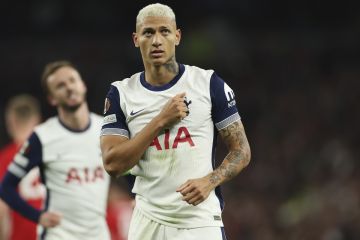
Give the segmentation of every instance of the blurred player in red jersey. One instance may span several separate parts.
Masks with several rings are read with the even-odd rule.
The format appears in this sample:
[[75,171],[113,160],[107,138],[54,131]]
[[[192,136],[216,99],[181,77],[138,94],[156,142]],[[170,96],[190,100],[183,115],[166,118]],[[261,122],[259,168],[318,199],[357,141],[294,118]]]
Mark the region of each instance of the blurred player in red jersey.
[[123,185],[117,180],[112,179],[110,186],[109,193],[107,211],[107,216],[106,218],[110,232],[111,236],[111,240],[128,240],[128,232],[131,218],[135,202]]
[[[41,117],[40,106],[36,98],[26,94],[18,95],[10,99],[6,107],[5,114],[5,122],[8,133],[12,140],[13,141],[0,150],[0,183],[10,163],[18,151],[21,145],[29,136],[36,125],[40,123]],[[28,220],[17,213],[9,209],[5,203],[0,199],[0,239],[19,240],[36,240],[36,224]],[[21,182],[18,189],[21,195],[33,206],[40,209],[45,194],[45,190],[39,180],[39,173],[38,169],[33,169]]]

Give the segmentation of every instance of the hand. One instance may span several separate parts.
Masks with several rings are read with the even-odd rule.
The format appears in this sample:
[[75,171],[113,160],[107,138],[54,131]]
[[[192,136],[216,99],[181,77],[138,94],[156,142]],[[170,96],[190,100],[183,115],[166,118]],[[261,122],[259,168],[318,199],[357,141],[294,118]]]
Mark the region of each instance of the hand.
[[60,224],[61,218],[62,216],[60,214],[52,212],[43,212],[40,217],[39,222],[39,224],[46,228],[49,228],[54,227]]
[[163,123],[164,127],[173,125],[185,118],[189,113],[188,108],[185,103],[184,101],[185,93],[180,93],[175,96],[168,101],[158,116]]
[[210,182],[207,176],[202,178],[188,180],[177,189],[176,191],[181,193],[183,196],[182,200],[186,201],[186,202],[195,206],[199,204],[204,201],[208,197],[210,193],[214,188],[214,187]]

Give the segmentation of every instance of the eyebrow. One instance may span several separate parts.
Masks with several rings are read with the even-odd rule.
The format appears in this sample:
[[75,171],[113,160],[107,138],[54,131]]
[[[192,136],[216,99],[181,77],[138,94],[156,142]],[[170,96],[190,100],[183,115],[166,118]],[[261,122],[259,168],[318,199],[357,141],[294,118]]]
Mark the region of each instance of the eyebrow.
[[159,28],[160,30],[165,29],[171,29],[171,27],[169,26],[160,26]]
[[162,29],[166,28],[170,29],[171,27],[172,26],[168,24],[166,25],[161,25],[157,27],[153,27],[149,26],[148,27],[144,27],[143,30],[152,30],[157,28]]
[[144,28],[143,28],[141,32],[152,31],[153,31],[156,29],[152,27],[146,27]]

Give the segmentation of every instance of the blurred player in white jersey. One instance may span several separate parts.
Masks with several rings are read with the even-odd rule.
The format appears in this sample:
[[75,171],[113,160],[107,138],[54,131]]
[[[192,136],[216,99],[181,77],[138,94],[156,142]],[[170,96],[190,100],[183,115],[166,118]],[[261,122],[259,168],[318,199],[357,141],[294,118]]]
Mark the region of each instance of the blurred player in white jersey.
[[[212,71],[177,63],[175,57],[175,47],[180,44],[181,32],[177,29],[174,12],[168,6],[160,4],[151,4],[140,10],[136,20],[136,31],[133,35],[134,45],[140,49],[145,70],[121,81],[113,82],[106,98],[104,123],[102,129],[101,146],[105,168],[111,175],[118,176],[129,172],[137,177],[132,191],[136,194],[136,204],[132,218],[129,233],[129,240],[179,240],[200,239],[215,240],[226,239],[221,215],[223,204],[219,186],[237,175],[250,162],[250,149],[236,105],[234,93],[228,85]],[[230,151],[219,167],[215,169],[215,146],[218,133]]]
[[[34,132],[23,145],[10,165],[0,188],[0,197],[13,209],[34,222],[38,223],[38,238],[55,240],[104,239],[109,239],[109,234],[105,218],[105,214],[109,181],[109,177],[103,168],[101,156],[99,137],[102,121],[100,116],[89,112],[86,100],[86,87],[78,71],[69,61],[58,61],[49,64],[45,67],[42,80],[42,84],[47,94],[50,104],[57,108],[58,116],[49,119],[35,128]],[[40,168],[41,178],[46,187],[47,195],[43,210],[39,211],[25,202],[16,191],[18,184],[28,171],[37,166]]]

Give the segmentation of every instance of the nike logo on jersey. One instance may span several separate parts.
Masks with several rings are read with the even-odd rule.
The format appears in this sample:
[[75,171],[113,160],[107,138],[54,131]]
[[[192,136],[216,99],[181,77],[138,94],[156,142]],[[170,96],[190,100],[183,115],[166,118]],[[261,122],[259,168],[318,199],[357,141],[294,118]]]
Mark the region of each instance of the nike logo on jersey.
[[131,116],[133,116],[144,110],[145,109],[140,109],[142,110],[139,110],[135,112],[132,110],[130,113]]

